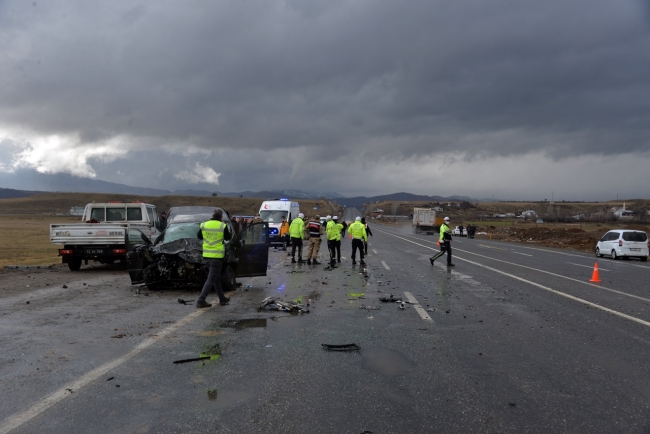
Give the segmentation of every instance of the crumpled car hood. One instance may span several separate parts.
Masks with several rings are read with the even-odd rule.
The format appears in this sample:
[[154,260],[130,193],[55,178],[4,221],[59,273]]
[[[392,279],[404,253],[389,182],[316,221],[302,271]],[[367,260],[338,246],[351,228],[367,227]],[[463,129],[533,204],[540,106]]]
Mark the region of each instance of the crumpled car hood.
[[177,255],[182,259],[188,262],[201,264],[203,262],[202,241],[197,238],[184,238],[155,246],[154,245],[151,249],[154,255],[164,254],[167,255]]

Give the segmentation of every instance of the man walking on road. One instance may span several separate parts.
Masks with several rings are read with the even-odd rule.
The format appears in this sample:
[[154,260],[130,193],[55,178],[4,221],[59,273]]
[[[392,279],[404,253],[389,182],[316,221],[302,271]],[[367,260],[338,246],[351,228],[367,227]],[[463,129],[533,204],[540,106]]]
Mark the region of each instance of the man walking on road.
[[230,300],[223,292],[221,285],[221,272],[225,253],[224,240],[228,240],[232,237],[226,224],[222,222],[222,210],[214,210],[211,220],[201,223],[197,236],[199,239],[203,240],[203,259],[207,263],[209,270],[208,276],[201,293],[197,301],[197,308],[211,307],[212,305],[206,301],[207,296],[214,287],[220,301],[221,306],[227,305]]
[[445,217],[443,223],[440,228],[440,235],[439,239],[440,247],[441,251],[434,256],[429,259],[432,266],[434,261],[441,256],[446,252],[447,254],[447,267],[451,267],[455,266],[452,262],[451,238],[452,240],[451,231],[449,224],[450,220],[449,217]]
[[[361,222],[364,226],[366,231],[366,235],[368,236],[372,236],[372,233],[367,223],[366,222],[365,218],[361,218]],[[366,236],[366,240],[364,242],[364,252],[366,256],[368,253],[368,241]]]
[[313,264],[317,265],[321,263],[316,260],[318,255],[321,243],[321,236],[323,233],[323,228],[320,222],[320,216],[316,215],[312,220],[310,220],[307,227],[309,235],[309,243],[307,264],[311,265],[313,260]]
[[364,257],[364,242],[368,243],[367,242],[367,237],[366,230],[364,225],[361,221],[361,217],[356,217],[355,222],[349,226],[349,232],[352,237],[352,264],[356,264],[355,258],[357,249],[359,250],[360,258],[360,264],[365,266]]
[[289,230],[292,243],[292,249],[291,254],[292,258],[291,262],[296,264],[295,255],[296,248],[298,248],[298,257],[299,255],[298,263],[302,263],[302,251],[305,227],[303,219],[305,214],[299,213],[297,218],[292,221]]

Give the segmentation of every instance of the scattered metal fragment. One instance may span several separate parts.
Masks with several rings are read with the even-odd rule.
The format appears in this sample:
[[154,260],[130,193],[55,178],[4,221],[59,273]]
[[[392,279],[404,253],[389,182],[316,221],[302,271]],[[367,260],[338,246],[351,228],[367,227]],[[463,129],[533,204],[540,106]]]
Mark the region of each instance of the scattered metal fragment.
[[402,298],[400,297],[394,297],[391,293],[389,296],[381,297],[378,299],[382,302],[402,302]]
[[370,306],[362,305],[358,308],[368,310],[380,310],[381,308],[381,306]]
[[116,377],[110,377],[105,381],[110,381],[114,379]]
[[354,344],[335,345],[325,344],[321,344],[321,345],[325,350],[330,351],[357,351],[361,349],[359,346],[353,343]]
[[67,289],[68,287],[68,286],[64,284],[63,286],[62,284],[62,287],[63,289]]
[[308,308],[301,304],[289,301],[283,301],[275,297],[268,297],[263,300],[258,309],[258,311],[261,311],[268,307],[275,310],[286,312],[304,314],[310,312]]
[[177,301],[179,304],[188,305],[186,304],[191,303],[195,300],[186,300],[179,298],[178,297]]
[[206,360],[208,360],[212,357],[208,356],[200,356],[202,357],[195,358],[178,360],[173,362],[173,364],[179,364],[191,362],[201,361]]

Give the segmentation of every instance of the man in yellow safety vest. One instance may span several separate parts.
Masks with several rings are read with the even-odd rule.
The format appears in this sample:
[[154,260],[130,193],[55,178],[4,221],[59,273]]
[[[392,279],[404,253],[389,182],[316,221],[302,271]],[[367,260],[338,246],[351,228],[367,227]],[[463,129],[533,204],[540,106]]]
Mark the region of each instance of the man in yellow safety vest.
[[364,242],[367,242],[367,235],[366,231],[365,226],[361,221],[361,217],[356,217],[355,222],[350,225],[348,229],[349,233],[352,238],[352,264],[356,264],[355,258],[357,249],[359,250],[360,258],[360,264],[365,266],[364,257]]
[[209,269],[208,276],[197,301],[197,308],[211,307],[212,305],[206,301],[207,296],[214,287],[220,301],[220,305],[225,306],[231,300],[224,293],[221,286],[221,272],[225,255],[225,250],[224,241],[230,240],[231,234],[226,224],[222,222],[223,213],[220,209],[216,209],[212,214],[211,220],[201,223],[197,236],[199,239],[203,240],[203,259],[207,264]]
[[445,216],[444,221],[440,228],[439,244],[441,251],[434,256],[429,259],[432,266],[434,261],[441,256],[446,252],[447,254],[447,267],[451,267],[455,266],[452,262],[452,254],[451,243],[452,237],[451,230],[449,226],[450,218]]

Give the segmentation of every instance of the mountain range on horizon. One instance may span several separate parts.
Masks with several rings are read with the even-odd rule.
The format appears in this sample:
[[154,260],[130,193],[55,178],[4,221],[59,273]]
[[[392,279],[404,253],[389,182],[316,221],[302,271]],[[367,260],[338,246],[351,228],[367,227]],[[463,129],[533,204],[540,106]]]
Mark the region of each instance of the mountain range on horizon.
[[264,199],[285,197],[293,199],[314,199],[325,197],[341,205],[350,206],[359,206],[369,202],[386,201],[492,201],[492,199],[479,199],[463,196],[451,196],[447,197],[419,195],[403,192],[367,197],[368,196],[347,197],[335,192],[318,192],[293,189],[233,192],[225,192],[187,189],[183,190],[171,190],[132,186],[100,180],[78,177],[67,174],[44,174],[31,170],[28,177],[17,178],[6,172],[0,172],[0,199],[23,197],[48,192],[108,193],[150,196],[210,196],[214,194],[225,197],[263,198]]

